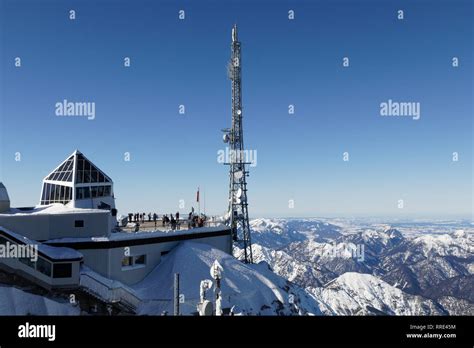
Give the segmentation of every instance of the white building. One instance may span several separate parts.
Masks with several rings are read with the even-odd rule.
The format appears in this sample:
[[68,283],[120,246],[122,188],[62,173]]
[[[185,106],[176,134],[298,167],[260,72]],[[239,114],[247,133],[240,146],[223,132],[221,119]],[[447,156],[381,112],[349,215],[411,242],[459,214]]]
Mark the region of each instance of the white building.
[[87,266],[94,272],[103,277],[130,285],[141,281],[159,264],[162,257],[183,240],[193,240],[210,245],[228,253],[232,253],[232,242],[231,231],[228,226],[205,227],[188,230],[129,233],[116,230],[117,222],[113,186],[113,181],[79,151],[75,151],[43,180],[40,204],[33,208],[12,208],[6,188],[0,182],[0,246],[13,245],[36,245],[38,249],[38,260],[34,261],[23,258],[0,258],[0,267],[9,272],[18,274],[48,288],[72,288],[91,284],[91,271],[83,272],[83,266]]

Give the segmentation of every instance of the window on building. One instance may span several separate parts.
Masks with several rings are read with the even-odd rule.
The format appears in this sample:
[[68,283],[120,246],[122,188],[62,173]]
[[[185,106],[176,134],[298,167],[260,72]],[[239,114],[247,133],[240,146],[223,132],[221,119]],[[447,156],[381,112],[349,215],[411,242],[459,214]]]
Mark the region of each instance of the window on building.
[[129,267],[133,265],[133,257],[129,256],[122,258],[122,268],[127,267]]
[[54,264],[53,271],[53,278],[70,278],[72,275],[72,264],[70,263],[57,263],[59,264]]
[[122,261],[122,269],[132,269],[136,267],[139,268],[140,266],[144,266],[146,263],[146,255],[140,255],[136,256],[128,256],[123,258]]
[[54,202],[59,202],[61,198],[60,199],[61,195],[61,191],[62,187],[61,185],[54,185],[55,187],[54,195],[53,198]]
[[98,182],[106,182],[105,176],[100,172],[98,172]]
[[75,220],[75,226],[76,228],[80,228],[84,227],[84,220]]
[[77,166],[76,171],[77,169],[76,183],[89,183],[106,182],[110,182],[110,179],[94,165],[90,162],[80,153],[77,158]]
[[145,265],[146,263],[146,255],[139,255],[141,256],[137,256],[136,255],[134,264],[137,265]]
[[23,258],[19,258],[19,261],[24,264],[32,268],[35,268],[35,262],[29,257],[25,257]]
[[36,270],[50,277],[51,275],[51,270],[52,266],[50,262],[43,259],[44,258],[39,257],[36,263]]
[[80,188],[76,188],[76,199],[86,199],[90,198],[90,188],[88,187],[78,187]]
[[73,159],[73,156],[71,156],[65,161],[53,172],[45,179],[48,180],[72,182]]
[[59,203],[66,204],[72,200],[72,188],[68,186],[58,185],[47,183],[43,184],[43,188],[41,200],[41,204],[45,205],[55,203]]
[[104,196],[111,196],[111,186],[104,186]]
[[89,183],[94,182],[94,181],[91,175],[91,166],[90,162],[84,160],[84,169],[83,182],[85,183]]
[[97,196],[98,189],[97,186],[92,186],[91,189],[91,196],[92,198],[96,198]]
[[84,183],[84,160],[82,159],[77,159],[76,164],[76,182],[79,183]]

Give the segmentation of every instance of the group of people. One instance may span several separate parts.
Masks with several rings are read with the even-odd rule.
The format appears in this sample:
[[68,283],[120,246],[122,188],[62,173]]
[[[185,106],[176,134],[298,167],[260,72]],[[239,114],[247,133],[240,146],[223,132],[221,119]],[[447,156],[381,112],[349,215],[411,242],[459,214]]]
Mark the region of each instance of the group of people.
[[175,215],[171,214],[169,214],[169,218],[166,214],[162,216],[162,226],[164,227],[168,225],[172,227],[170,228],[173,230],[180,229],[180,225],[179,212],[175,212],[177,213]]
[[155,223],[155,228],[156,226],[156,222],[158,218],[158,215],[155,213],[147,213],[149,214],[143,213],[129,213],[128,216],[128,222],[130,223],[134,222],[135,223],[140,223],[141,221],[142,225],[148,217],[148,222],[150,222],[153,220]]
[[196,215],[192,212],[191,211],[188,215],[188,221],[187,219],[188,225],[188,229],[198,227],[203,227],[206,220],[206,216],[201,214],[200,216]]
[[[157,228],[158,214],[154,213],[128,213],[128,223],[135,223],[135,232],[139,232],[140,223],[144,225],[145,221],[152,222],[153,220],[155,228]],[[172,230],[180,230],[181,227],[180,214],[181,213],[177,212],[174,214],[170,213],[169,215],[167,214],[162,215],[161,219],[163,227],[170,226]],[[188,229],[198,227],[203,227],[207,218],[204,214],[199,215],[195,214],[193,207],[191,211],[188,215],[187,223]]]

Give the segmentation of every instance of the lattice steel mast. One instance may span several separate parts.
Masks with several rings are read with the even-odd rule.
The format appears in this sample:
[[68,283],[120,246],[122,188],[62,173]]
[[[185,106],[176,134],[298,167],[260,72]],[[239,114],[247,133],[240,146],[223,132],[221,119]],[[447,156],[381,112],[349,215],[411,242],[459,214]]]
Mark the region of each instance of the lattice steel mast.
[[229,163],[230,168],[229,203],[229,215],[228,222],[232,229],[233,237],[240,247],[244,249],[245,263],[253,263],[253,258],[251,244],[251,237],[249,224],[246,177],[248,176],[246,165],[251,163],[245,162],[245,157],[243,137],[242,115],[241,78],[241,46],[237,36],[237,27],[235,24],[232,30],[231,59],[228,66],[228,73],[231,80],[232,92],[232,128],[224,130],[224,141],[229,144]]

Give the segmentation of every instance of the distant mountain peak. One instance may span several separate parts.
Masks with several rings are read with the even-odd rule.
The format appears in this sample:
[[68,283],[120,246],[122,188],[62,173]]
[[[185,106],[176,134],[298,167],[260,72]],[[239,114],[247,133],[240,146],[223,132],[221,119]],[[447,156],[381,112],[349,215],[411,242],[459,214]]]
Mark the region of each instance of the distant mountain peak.
[[310,289],[310,292],[321,302],[325,304],[326,314],[347,315],[377,315],[381,314],[402,315],[433,315],[446,314],[442,307],[434,301],[417,296],[408,294],[397,288],[372,275],[353,272],[347,272],[320,288]]

